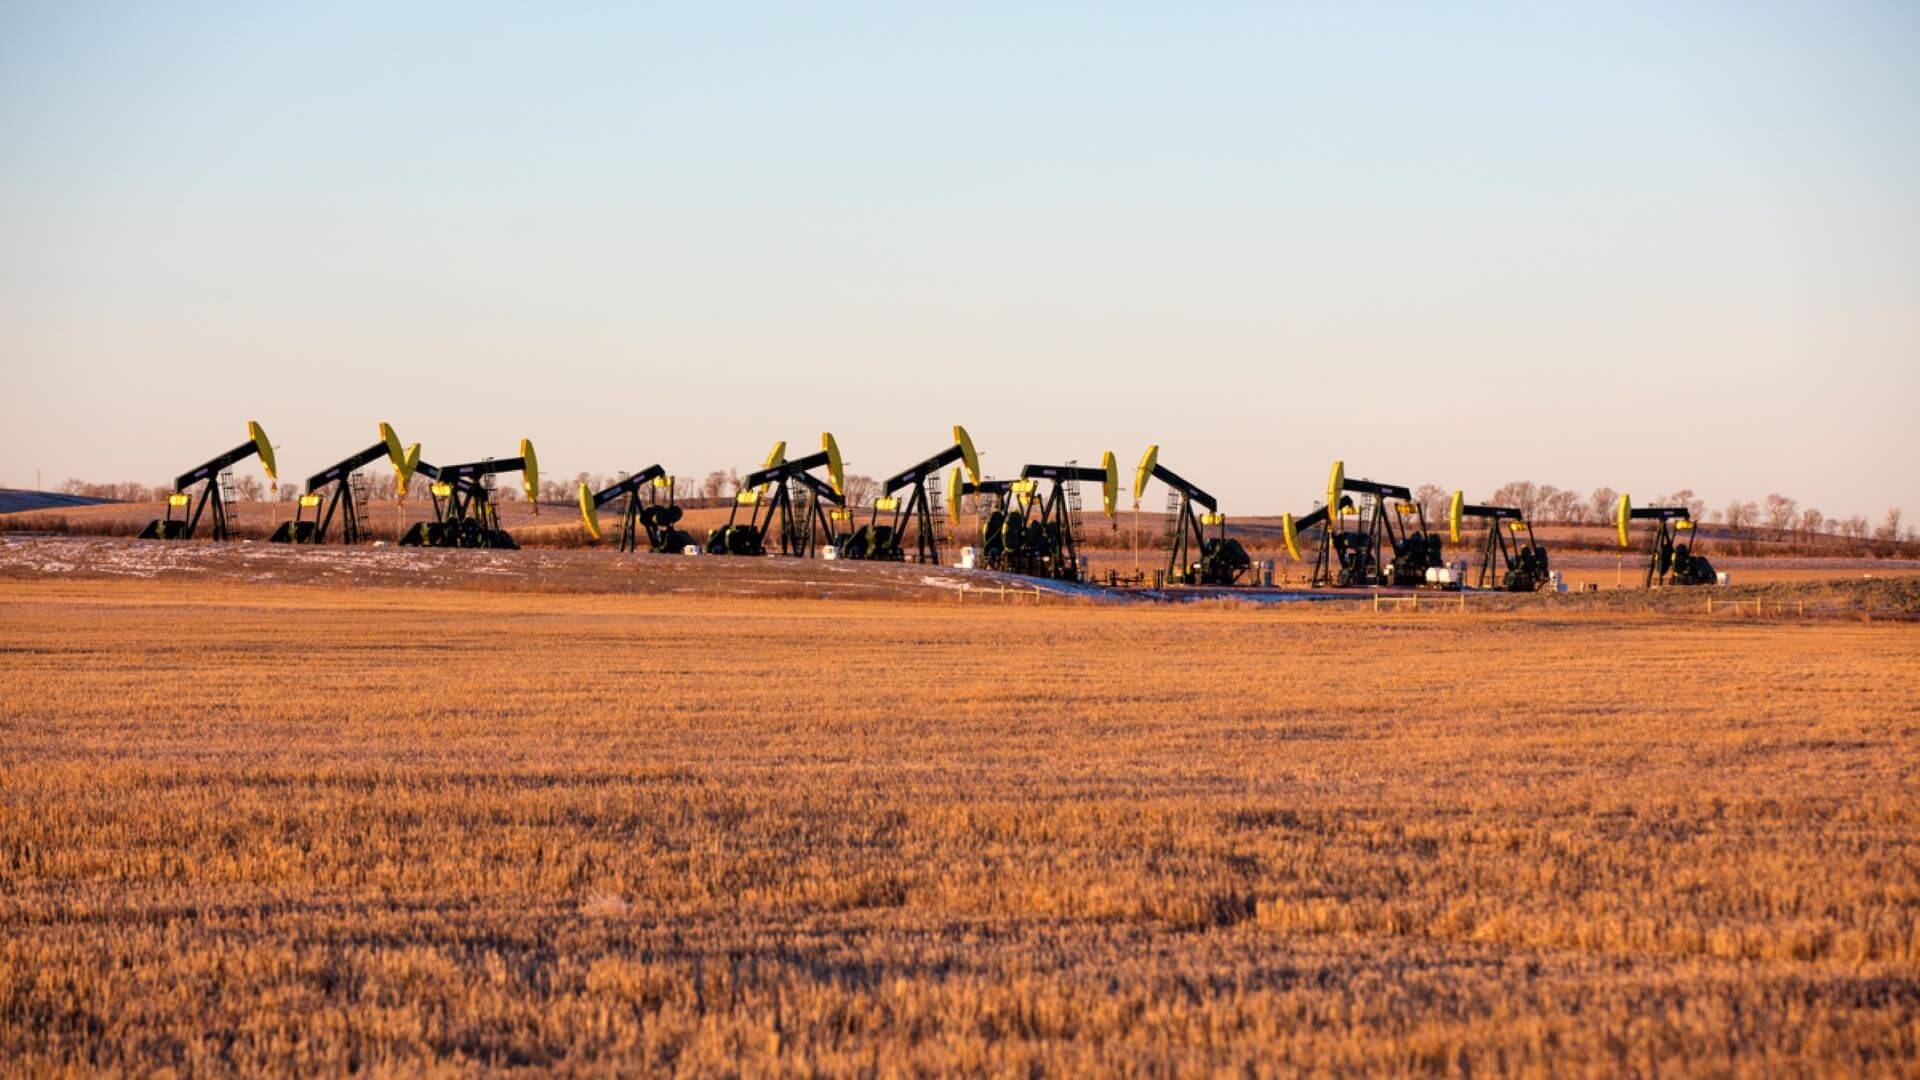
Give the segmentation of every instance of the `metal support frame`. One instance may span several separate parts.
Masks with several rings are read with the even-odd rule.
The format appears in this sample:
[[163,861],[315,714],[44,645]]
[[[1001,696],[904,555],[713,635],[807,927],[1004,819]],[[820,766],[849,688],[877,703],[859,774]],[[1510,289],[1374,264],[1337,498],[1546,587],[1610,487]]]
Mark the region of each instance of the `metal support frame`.
[[[1461,519],[1478,519],[1487,521],[1486,534],[1480,546],[1480,559],[1475,579],[1475,588],[1511,591],[1535,591],[1546,586],[1550,580],[1545,567],[1545,548],[1538,542],[1530,522],[1518,508],[1468,504],[1460,506]],[[1524,544],[1516,537],[1510,542],[1506,533],[1516,527],[1526,532]]]
[[[844,496],[825,481],[810,475],[810,470],[828,465],[831,457],[825,450],[767,467],[750,474],[744,480],[725,527],[710,534],[706,549],[713,554],[757,555],[766,553],[768,530],[778,521],[781,556],[812,557],[820,537],[832,535],[832,526],[824,505],[845,506]],[[751,507],[745,542],[738,541],[737,509],[744,504]],[[811,494],[806,512],[795,510],[792,487],[797,484]],[[771,493],[761,490],[772,484]]]
[[524,470],[526,460],[520,456],[437,467],[422,460],[416,470],[434,482],[430,488],[434,511],[434,522],[417,523],[406,531],[400,542],[404,546],[483,548],[517,548],[510,535],[500,528],[497,509],[480,478],[488,475]]
[[173,487],[174,494],[185,494],[194,483],[205,484],[197,499],[193,500],[190,511],[183,509],[182,519],[176,523],[173,514],[175,507],[174,500],[169,498],[163,518],[150,523],[140,535],[144,538],[171,539],[192,539],[203,515],[210,511],[211,539],[218,541],[230,540],[228,511],[219,481],[220,473],[235,464],[259,453],[259,444],[250,440],[176,477]]
[[[385,442],[378,442],[307,478],[302,497],[297,504],[294,521],[280,524],[270,539],[275,542],[322,544],[327,542],[336,515],[341,519],[341,543],[352,545],[372,539],[352,486],[352,478],[357,471],[389,455]],[[313,509],[313,520],[306,520],[306,511]],[[323,499],[317,495],[324,489],[329,489]]]
[[[1629,520],[1652,520],[1657,525],[1648,550],[1649,555],[1643,586],[1649,588],[1670,583],[1677,584],[1705,584],[1712,573],[1710,562],[1692,550],[1695,545],[1686,545],[1687,550],[1680,552],[1679,533],[1684,531],[1697,533],[1691,512],[1687,507],[1648,506],[1629,509]],[[1688,561],[1685,566],[1679,561],[1684,557]]]
[[[941,562],[932,498],[926,484],[942,469],[962,460],[966,451],[959,443],[955,444],[883,481],[880,487],[881,500],[877,500],[870,516],[867,543],[871,546],[860,556],[864,558],[905,561],[905,530],[910,521],[915,527],[915,561],[936,564]],[[894,495],[903,488],[911,489],[904,502]],[[880,524],[880,514],[891,512],[891,521],[885,525]],[[883,504],[891,501],[891,511],[883,509]]]
[[[664,520],[658,510],[671,507],[678,512],[671,487],[667,487],[667,501],[662,505],[654,495],[662,488],[654,482],[667,477],[662,465],[653,464],[591,495],[592,504],[597,508],[624,497],[621,529],[617,547],[619,551],[630,552],[639,550],[639,537],[644,534],[647,538],[649,549],[656,552],[666,552],[674,548],[670,541],[674,535],[685,537],[684,533],[677,529],[678,513],[671,515],[673,520]],[[647,491],[647,498],[642,501],[641,490]]]
[[[1413,508],[1420,534],[1427,532],[1423,509],[1413,500],[1409,487],[1360,479],[1344,479],[1341,491],[1341,507],[1328,507],[1312,580],[1313,586],[1374,587],[1387,582],[1382,552],[1391,548],[1397,550],[1413,532],[1403,527],[1388,500]],[[1361,530],[1349,533],[1339,528],[1342,507],[1355,505],[1349,494],[1361,496],[1364,521]]]
[[[993,492],[1000,487],[1000,551],[994,560],[1001,568],[1025,575],[1077,582],[1083,578],[1078,539],[1073,535],[1073,507],[1068,506],[1068,484],[1074,482],[1106,483],[1106,469],[1092,469],[1083,465],[1027,465],[1017,480],[993,480],[961,489]],[[983,527],[993,528],[993,517],[982,515]],[[1029,544],[1025,538],[1038,534],[1042,544]],[[1038,487],[1044,479],[1053,484],[1043,493]],[[1007,538],[1016,538],[1019,544],[1006,544]]]
[[[1226,518],[1218,512],[1217,500],[1207,492],[1155,461],[1148,475],[1159,480],[1179,496],[1180,508],[1170,539],[1166,577],[1169,582],[1181,582],[1229,585],[1235,583],[1251,564],[1242,551],[1241,558],[1246,565],[1211,565],[1215,557],[1227,557]],[[1210,539],[1206,534],[1203,519],[1192,510],[1195,505],[1201,506],[1217,529],[1217,535]]]

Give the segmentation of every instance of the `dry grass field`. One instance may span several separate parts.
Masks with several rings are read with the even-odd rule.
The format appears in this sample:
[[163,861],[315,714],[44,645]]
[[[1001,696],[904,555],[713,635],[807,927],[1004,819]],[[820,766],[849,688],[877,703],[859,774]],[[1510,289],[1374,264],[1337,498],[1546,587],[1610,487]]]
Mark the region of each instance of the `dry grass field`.
[[1920,629],[1910,624],[1721,622],[1605,613],[1374,614],[1325,606],[969,605],[24,577],[0,581],[0,1057],[9,1072],[504,1069],[905,1074],[1099,1072],[1913,1075],[1920,1066]]

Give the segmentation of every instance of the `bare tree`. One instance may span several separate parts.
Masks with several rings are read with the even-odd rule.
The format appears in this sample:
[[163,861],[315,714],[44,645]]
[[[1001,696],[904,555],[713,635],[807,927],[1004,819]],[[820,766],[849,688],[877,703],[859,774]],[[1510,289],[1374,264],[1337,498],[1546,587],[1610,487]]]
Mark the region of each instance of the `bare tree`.
[[1767,523],[1777,536],[1783,538],[1792,525],[1797,515],[1798,501],[1778,493],[1771,493],[1766,497],[1765,510]]
[[1552,494],[1542,501],[1542,516],[1544,520],[1561,523],[1578,523],[1582,506],[1579,495],[1571,490],[1553,489]]
[[848,507],[870,507],[879,494],[879,481],[872,477],[863,475],[847,475],[844,480],[844,496]]
[[1539,497],[1539,488],[1532,481],[1514,481],[1502,485],[1493,492],[1487,501],[1492,505],[1509,506],[1519,510],[1525,517],[1532,518],[1537,508]]
[[1734,500],[1728,504],[1724,512],[1725,521],[1730,531],[1736,533],[1752,524],[1758,516],[1758,507],[1750,501]]
[[1444,522],[1450,500],[1449,493],[1437,485],[1429,483],[1422,485],[1413,492],[1413,499],[1418,504],[1430,527],[1437,527]]
[[1800,518],[1800,531],[1809,538],[1819,535],[1824,523],[1824,515],[1818,509],[1810,507],[1801,512]]
[[725,489],[729,475],[722,471],[716,470],[706,475],[700,486],[700,495],[707,499],[718,499]]
[[1603,523],[1610,521],[1615,513],[1619,493],[1610,487],[1603,486],[1593,490],[1589,497],[1589,506],[1594,520]]
[[1882,524],[1874,533],[1876,539],[1891,541],[1897,541],[1901,535],[1902,512],[1897,506],[1887,511]]
[[1681,489],[1658,499],[1658,504],[1676,506],[1683,506],[1687,508],[1691,517],[1696,520],[1701,520],[1705,512],[1705,500],[1695,495],[1692,489]]

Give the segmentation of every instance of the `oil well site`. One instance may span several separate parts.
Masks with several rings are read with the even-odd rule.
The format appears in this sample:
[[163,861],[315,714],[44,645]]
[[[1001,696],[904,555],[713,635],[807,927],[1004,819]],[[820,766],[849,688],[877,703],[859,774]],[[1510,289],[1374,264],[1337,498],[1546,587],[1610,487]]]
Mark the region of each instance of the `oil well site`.
[[964,428],[855,497],[834,435],[803,453],[778,442],[724,499],[682,499],[667,467],[647,460],[564,501],[533,502],[540,463],[528,438],[497,458],[428,455],[389,426],[276,501],[242,499],[237,470],[275,474],[286,456],[251,422],[242,442],[180,473],[163,503],[63,506],[0,517],[1,858],[0,1053],[33,1071],[163,1064],[190,1071],[410,1070],[434,1061],[481,1069],[954,1074],[1057,1071],[1656,1072],[1718,1059],[1735,1072],[1896,1071],[1916,1055],[1920,957],[1920,560],[1719,556],[1687,507],[1616,498],[1607,524],[1548,537],[1519,509],[1449,493],[1429,511],[1408,484],[1357,477],[1345,462],[1303,482],[1293,511],[1240,521],[1156,446],[1127,468],[1110,452],[988,476]]
[[0,3],[0,1080],[98,1077],[1283,1078],[1920,1078],[1920,4],[1907,0],[1502,4],[275,3]]

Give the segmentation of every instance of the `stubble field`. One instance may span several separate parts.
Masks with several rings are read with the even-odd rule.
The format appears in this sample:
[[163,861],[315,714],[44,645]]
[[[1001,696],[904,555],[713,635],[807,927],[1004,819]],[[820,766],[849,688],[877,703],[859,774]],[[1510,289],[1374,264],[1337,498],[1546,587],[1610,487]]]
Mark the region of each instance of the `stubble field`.
[[1920,634],[1912,624],[1732,622],[1595,612],[1379,615],[1319,606],[1029,606],[284,586],[233,581],[17,580],[0,587],[0,1058],[25,1072],[452,1067],[906,1074],[1029,1071],[1913,1073],[1920,1058]]

